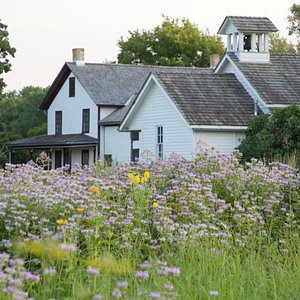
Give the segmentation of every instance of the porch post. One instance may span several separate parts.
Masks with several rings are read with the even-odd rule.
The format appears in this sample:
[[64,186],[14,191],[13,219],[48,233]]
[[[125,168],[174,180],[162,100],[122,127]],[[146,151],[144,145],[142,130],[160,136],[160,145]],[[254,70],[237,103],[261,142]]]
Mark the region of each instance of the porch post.
[[13,163],[12,162],[12,153],[10,148],[8,148],[9,152],[9,164]]

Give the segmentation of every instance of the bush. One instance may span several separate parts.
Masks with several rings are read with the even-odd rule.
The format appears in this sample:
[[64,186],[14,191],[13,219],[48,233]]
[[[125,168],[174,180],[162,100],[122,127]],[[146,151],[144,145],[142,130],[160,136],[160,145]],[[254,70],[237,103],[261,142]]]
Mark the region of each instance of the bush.
[[270,115],[263,115],[256,117],[251,121],[247,131],[246,132],[246,136],[238,148],[242,152],[244,161],[248,161],[252,158],[262,159],[268,162],[275,160],[279,160],[285,163],[289,163],[292,160],[299,164],[300,142],[300,107],[297,105],[292,105],[285,108],[274,110]]

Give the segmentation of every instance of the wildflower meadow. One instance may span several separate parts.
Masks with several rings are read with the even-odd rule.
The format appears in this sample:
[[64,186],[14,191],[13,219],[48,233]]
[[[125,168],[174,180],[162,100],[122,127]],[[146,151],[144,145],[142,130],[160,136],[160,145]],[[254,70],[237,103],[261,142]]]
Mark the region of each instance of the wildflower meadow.
[[75,167],[70,171],[67,167],[48,171],[42,166],[32,162],[22,165],[8,165],[0,171],[0,299],[146,299],[300,299],[300,256],[299,252],[300,180],[299,172],[292,167],[276,162],[268,164],[255,160],[242,165],[236,156],[225,156],[205,153],[198,154],[192,162],[175,155],[166,160],[157,160],[150,164],[138,163],[123,165],[106,166],[99,163],[90,168]]

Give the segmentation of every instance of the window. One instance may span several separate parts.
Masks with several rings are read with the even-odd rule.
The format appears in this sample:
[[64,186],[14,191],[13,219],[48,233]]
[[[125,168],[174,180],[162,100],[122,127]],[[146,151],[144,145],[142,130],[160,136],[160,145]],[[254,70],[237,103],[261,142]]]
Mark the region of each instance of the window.
[[139,157],[139,149],[137,148],[133,149],[132,150],[132,161],[134,162],[138,161]]
[[131,140],[134,141],[139,141],[139,131],[131,131]]
[[55,134],[62,134],[62,111],[56,111],[55,114]]
[[90,127],[90,109],[83,109],[82,114],[82,133],[89,133]]
[[163,158],[163,126],[156,126],[156,153],[157,157],[162,158]]
[[70,77],[69,80],[69,97],[74,97],[75,95],[75,77]]
[[89,165],[89,150],[82,150],[81,161],[82,166]]

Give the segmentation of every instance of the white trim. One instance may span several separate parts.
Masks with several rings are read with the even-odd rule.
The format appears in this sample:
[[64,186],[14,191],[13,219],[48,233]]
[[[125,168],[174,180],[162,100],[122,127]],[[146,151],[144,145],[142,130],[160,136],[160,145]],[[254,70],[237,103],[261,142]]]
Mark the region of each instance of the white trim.
[[224,126],[206,125],[191,125],[190,128],[194,130],[209,130],[226,131],[243,131],[247,129],[249,127],[245,126]]
[[266,106],[269,108],[283,108],[289,106],[288,104],[270,104]]

